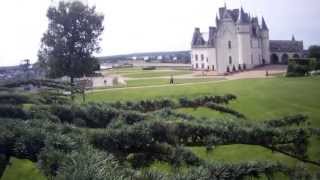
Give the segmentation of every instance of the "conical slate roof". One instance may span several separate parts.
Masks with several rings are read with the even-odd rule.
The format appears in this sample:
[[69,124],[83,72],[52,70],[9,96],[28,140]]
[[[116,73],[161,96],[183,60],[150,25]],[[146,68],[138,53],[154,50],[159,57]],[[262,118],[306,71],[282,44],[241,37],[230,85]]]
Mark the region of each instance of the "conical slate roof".
[[241,9],[239,13],[239,16],[237,22],[239,24],[243,24],[248,23],[246,15],[242,7],[241,8]]
[[263,17],[262,18],[262,30],[269,30]]

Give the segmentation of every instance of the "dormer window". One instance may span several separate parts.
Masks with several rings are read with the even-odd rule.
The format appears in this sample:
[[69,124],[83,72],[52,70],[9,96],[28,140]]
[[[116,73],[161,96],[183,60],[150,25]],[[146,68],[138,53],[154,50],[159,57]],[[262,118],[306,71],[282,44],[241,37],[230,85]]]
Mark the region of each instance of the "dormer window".
[[232,42],[230,41],[228,41],[228,48],[231,49],[232,47]]

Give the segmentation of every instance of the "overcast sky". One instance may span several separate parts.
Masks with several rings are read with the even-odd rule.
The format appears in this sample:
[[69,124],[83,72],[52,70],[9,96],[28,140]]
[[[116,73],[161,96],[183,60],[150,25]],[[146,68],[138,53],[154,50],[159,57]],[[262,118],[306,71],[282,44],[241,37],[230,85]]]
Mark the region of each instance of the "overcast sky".
[[[105,15],[105,30],[101,44],[102,50],[99,56],[138,52],[187,50],[190,49],[190,43],[194,27],[200,27],[202,31],[207,31],[208,26],[215,26],[215,17],[219,7],[223,6],[225,1],[228,8],[239,8],[241,5],[241,0],[131,0],[87,0],[90,5],[96,5],[98,11]],[[37,52],[39,48],[42,35],[47,30],[47,23],[46,12],[51,3],[51,0],[1,0],[0,5],[0,66],[15,65],[20,63],[22,59],[31,59],[34,63],[37,59]],[[295,34],[297,40],[303,40],[306,49],[310,44],[320,44],[320,15],[319,10],[320,4],[320,0],[242,0],[242,4],[245,10],[260,17],[264,15],[270,30],[270,39],[291,39],[292,34]]]

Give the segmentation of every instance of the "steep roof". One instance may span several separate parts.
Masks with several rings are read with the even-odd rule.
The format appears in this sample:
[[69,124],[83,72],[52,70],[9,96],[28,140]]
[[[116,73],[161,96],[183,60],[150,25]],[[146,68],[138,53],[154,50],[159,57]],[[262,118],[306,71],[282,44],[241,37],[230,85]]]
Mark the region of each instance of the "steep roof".
[[197,46],[202,46],[206,44],[206,42],[203,37],[201,31],[200,33],[200,28],[195,28],[195,29],[192,40],[192,47]]
[[262,30],[269,30],[264,19],[264,17],[262,17]]
[[273,52],[303,52],[303,41],[299,41],[285,40],[270,40],[270,51]]

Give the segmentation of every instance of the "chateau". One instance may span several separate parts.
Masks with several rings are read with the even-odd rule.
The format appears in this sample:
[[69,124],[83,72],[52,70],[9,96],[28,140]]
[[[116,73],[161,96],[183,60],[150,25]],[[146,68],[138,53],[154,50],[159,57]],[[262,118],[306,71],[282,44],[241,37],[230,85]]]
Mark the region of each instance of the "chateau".
[[219,16],[216,17],[216,27],[209,27],[209,33],[202,33],[199,28],[195,28],[192,40],[191,49],[191,61],[193,70],[208,70],[217,72],[217,74],[223,74],[240,71],[253,68],[261,65],[268,64],[287,63],[289,58],[297,58],[303,56],[303,41],[296,41],[294,37],[290,40],[277,40],[275,41],[269,40],[269,30],[265,20],[262,16],[261,23],[257,17],[252,17],[241,8],[239,9],[227,9],[226,6],[219,9]]

